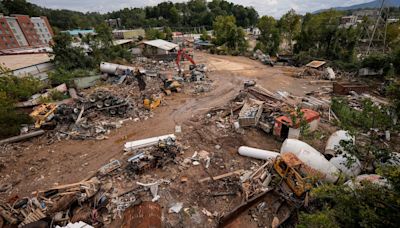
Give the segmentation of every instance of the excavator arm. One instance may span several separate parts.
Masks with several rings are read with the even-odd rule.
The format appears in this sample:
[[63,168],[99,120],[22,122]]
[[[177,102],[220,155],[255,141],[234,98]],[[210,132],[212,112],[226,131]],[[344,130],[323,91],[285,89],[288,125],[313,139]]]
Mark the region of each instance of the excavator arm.
[[176,61],[176,63],[178,67],[179,71],[181,71],[180,60],[181,62],[182,56],[186,59],[190,61],[192,65],[196,65],[195,61],[190,57],[191,56],[187,54],[185,49],[180,49],[182,50],[178,50]]

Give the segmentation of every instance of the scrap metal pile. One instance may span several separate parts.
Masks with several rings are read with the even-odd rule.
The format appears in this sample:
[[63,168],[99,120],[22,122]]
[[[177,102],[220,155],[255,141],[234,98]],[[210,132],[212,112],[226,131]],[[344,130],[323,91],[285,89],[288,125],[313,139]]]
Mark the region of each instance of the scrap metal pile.
[[63,104],[58,107],[54,114],[54,120],[58,125],[57,129],[60,133],[59,137],[67,137],[77,139],[95,138],[107,133],[108,130],[114,128],[119,128],[122,123],[119,121],[110,122],[109,117],[115,117],[120,118],[131,117],[134,110],[131,103],[126,99],[120,97],[113,94],[109,91],[99,90],[92,93],[83,98],[78,99],[76,103],[71,105]]
[[[165,179],[154,180],[145,175],[155,169],[163,169],[169,164],[175,162],[175,157],[180,151],[180,146],[176,143],[174,134],[150,139],[140,140],[132,142],[131,145],[136,143],[137,149],[130,148],[128,154],[136,154],[124,161],[114,160],[100,168],[96,173],[76,183],[55,186],[49,189],[33,192],[33,197],[28,197],[20,198],[16,196],[0,204],[0,219],[4,218],[7,223],[22,227],[29,224],[32,227],[66,227],[69,225],[80,222],[85,224],[89,227],[99,227],[110,223],[117,218],[121,219],[125,211],[130,208],[140,204],[145,200],[156,202],[160,197],[158,190],[159,186],[170,183],[170,181]],[[125,182],[133,178],[137,181]]]

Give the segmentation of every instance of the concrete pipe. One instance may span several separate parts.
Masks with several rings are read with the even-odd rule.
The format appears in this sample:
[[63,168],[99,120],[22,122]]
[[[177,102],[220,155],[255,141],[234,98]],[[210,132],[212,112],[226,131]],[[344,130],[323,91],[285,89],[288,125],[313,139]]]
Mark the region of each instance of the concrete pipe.
[[319,152],[315,149],[306,143],[296,139],[286,139],[282,145],[280,153],[282,154],[287,153],[292,153],[298,157],[304,164],[318,171],[324,175],[322,181],[334,183],[339,179],[340,171],[331,163]]
[[279,156],[279,153],[271,151],[263,150],[245,146],[241,146],[240,148],[239,146],[238,152],[240,155],[249,157],[263,160],[274,159],[278,156]]

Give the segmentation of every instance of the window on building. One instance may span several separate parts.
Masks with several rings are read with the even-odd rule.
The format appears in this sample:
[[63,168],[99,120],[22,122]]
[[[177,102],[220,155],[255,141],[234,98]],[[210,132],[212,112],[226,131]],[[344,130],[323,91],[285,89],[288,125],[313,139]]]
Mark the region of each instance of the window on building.
[[6,41],[6,37],[4,36],[1,38],[5,41]]
[[13,22],[9,22],[10,27],[14,27],[14,23]]
[[43,32],[43,30],[41,29],[38,30],[41,32]]
[[36,23],[38,27],[40,27],[40,23]]
[[0,30],[0,34],[4,33],[2,32],[4,31]]
[[1,22],[1,24],[3,27],[7,27],[5,25],[5,22]]
[[16,35],[16,39],[21,40],[21,37],[18,35]]
[[12,28],[13,33],[18,33],[15,31],[17,30],[13,28],[13,30]]
[[6,34],[10,34],[11,33],[7,30],[5,30]]
[[22,21],[22,26],[25,27],[26,27],[26,24],[23,22]]

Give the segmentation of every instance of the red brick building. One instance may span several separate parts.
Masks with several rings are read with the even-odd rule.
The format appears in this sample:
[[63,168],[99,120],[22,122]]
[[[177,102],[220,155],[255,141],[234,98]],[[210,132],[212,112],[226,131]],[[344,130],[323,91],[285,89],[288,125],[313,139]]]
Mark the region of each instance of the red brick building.
[[54,35],[53,31],[46,17],[43,16],[39,17],[30,17],[26,15],[22,15],[14,14],[10,16],[5,16],[0,13],[0,50],[7,49],[19,48],[28,47],[41,47],[46,46],[52,43],[52,39]]
[[31,21],[30,17],[26,15],[11,15],[11,16],[16,18],[21,29],[22,30],[25,37],[28,42],[29,46],[36,46],[43,45],[43,44],[40,40],[33,23]]
[[7,22],[6,18],[2,17],[0,17],[0,49],[7,49],[16,48],[20,47],[12,31]]

